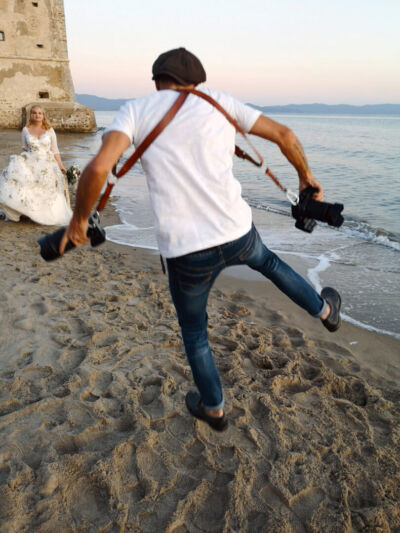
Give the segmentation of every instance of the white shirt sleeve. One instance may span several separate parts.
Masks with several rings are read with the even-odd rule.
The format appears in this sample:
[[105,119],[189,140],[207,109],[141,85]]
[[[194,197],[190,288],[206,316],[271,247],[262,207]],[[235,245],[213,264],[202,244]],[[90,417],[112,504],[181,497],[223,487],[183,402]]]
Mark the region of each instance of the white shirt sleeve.
[[55,132],[53,128],[50,129],[51,143],[51,149],[54,155],[55,154],[59,154],[59,150],[58,148],[56,136]]
[[21,142],[23,151],[28,151],[29,147],[29,142],[28,133],[26,127],[24,127],[21,132]]
[[239,124],[247,134],[251,130],[253,126],[262,113],[260,110],[255,109],[250,106],[239,101],[232,97],[233,102],[234,112],[234,116]]
[[213,91],[207,88],[202,90],[212,97],[236,120],[246,134],[251,130],[254,124],[262,113],[260,110],[255,109],[249,105],[243,103],[227,93],[219,91]]
[[109,127],[107,127],[102,136],[111,131],[117,131],[121,132],[125,134],[129,137],[130,141],[133,142],[135,127],[135,123],[132,106],[131,106],[130,102],[126,102],[120,109],[118,113]]

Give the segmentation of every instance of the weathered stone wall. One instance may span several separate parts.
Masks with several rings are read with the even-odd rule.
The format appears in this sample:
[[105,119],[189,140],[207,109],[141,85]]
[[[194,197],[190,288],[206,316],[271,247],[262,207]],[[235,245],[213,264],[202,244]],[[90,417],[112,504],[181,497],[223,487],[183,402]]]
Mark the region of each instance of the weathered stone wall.
[[40,105],[44,110],[48,123],[58,131],[83,132],[89,132],[93,131],[93,110],[76,102],[54,102],[44,103],[42,101],[30,103],[22,109],[22,126],[26,124],[30,114],[30,109],[35,105]]
[[[4,40],[0,40],[0,127],[20,128],[23,123],[23,109],[34,101],[47,108],[50,103],[70,102],[69,106],[59,108],[54,115],[53,126],[57,129],[66,130],[68,124],[73,124],[73,131],[93,131],[96,126],[93,110],[87,108],[86,112],[76,102],[68,59],[63,0],[39,0],[35,2],[23,0],[0,0],[0,31],[4,33]],[[80,120],[83,120],[82,129],[78,129]],[[62,109],[68,114],[62,117]]]

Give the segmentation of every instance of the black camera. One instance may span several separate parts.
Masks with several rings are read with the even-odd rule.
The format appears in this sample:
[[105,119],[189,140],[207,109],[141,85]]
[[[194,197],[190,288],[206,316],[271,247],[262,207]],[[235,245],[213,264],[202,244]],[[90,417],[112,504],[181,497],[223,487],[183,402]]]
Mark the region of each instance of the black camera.
[[[60,243],[66,229],[66,227],[63,227],[58,230],[50,234],[45,235],[38,240],[40,247],[40,256],[47,261],[51,261],[60,257],[59,248]],[[88,222],[89,224],[87,234],[88,238],[90,238],[91,246],[94,247],[99,245],[106,241],[106,237],[105,230],[100,225],[100,218],[97,210],[94,214],[90,215]],[[74,248],[76,246],[70,241],[67,242],[64,253]]]
[[332,226],[339,227],[343,224],[344,219],[341,213],[344,207],[343,204],[334,203],[334,204],[316,201],[312,197],[314,193],[319,190],[310,186],[301,191],[298,204],[296,205],[292,205],[292,215],[296,220],[295,227],[309,233],[312,232],[316,224],[315,220],[325,222]]

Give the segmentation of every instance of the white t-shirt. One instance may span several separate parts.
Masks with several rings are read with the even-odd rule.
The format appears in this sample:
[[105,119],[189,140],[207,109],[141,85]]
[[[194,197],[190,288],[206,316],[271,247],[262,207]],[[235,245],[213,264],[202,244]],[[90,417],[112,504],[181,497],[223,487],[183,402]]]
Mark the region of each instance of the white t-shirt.
[[[251,209],[241,196],[241,185],[233,175],[232,169],[235,141],[235,129],[215,107],[195,95],[189,95],[181,108],[169,124],[142,155],[141,161],[147,180],[152,207],[155,215],[155,230],[160,252],[166,258],[176,257],[225,243],[239,238],[250,230],[252,221]],[[137,147],[169,109],[178,96],[178,92],[171,90],[162,90],[150,95],[130,101],[123,106],[106,132],[115,130],[125,133]],[[246,133],[251,129],[261,113],[224,93],[203,89],[205,93],[214,98],[239,124]]]

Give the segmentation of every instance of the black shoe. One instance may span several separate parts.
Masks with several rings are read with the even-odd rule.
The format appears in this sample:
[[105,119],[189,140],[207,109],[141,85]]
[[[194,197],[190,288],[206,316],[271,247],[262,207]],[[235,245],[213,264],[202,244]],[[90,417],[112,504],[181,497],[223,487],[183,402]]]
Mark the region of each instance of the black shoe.
[[341,304],[341,298],[338,292],[334,289],[329,287],[324,287],[321,292],[321,297],[328,303],[330,307],[330,311],[328,317],[322,321],[323,325],[331,332],[338,330],[341,324],[340,310]]
[[192,415],[200,420],[204,421],[213,429],[217,431],[223,431],[227,429],[228,425],[228,421],[224,413],[222,417],[215,417],[207,414],[204,408],[201,403],[200,396],[196,391],[189,391],[186,396],[185,400],[187,408]]

